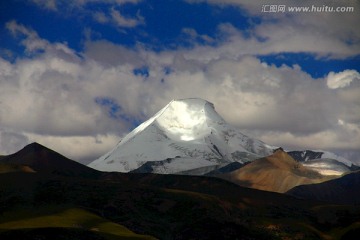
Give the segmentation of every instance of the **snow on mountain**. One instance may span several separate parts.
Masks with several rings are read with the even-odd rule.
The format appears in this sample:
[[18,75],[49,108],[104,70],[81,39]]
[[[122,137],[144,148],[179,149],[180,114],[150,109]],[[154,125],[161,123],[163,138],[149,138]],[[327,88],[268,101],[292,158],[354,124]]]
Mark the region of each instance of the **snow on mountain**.
[[308,161],[302,163],[303,165],[316,171],[323,175],[341,175],[343,174],[351,171],[349,167],[345,164],[337,160],[331,159],[324,158],[320,159],[316,159]]
[[296,160],[300,162],[304,162],[321,159],[331,159],[344,164],[349,167],[350,167],[354,164],[351,161],[344,158],[333,153],[321,150],[305,150],[303,151],[289,151],[288,154],[294,158]]
[[[236,128],[226,123],[224,119],[215,111],[213,104],[201,99],[191,98],[189,99],[173,100],[151,118],[140,125],[122,139],[114,149],[88,165],[88,166],[101,171],[138,172],[148,172],[168,174],[172,173],[200,175],[216,170],[234,162],[243,163],[271,155],[276,147],[265,144],[259,140],[253,139],[243,134]],[[287,151],[291,157],[324,175],[338,175],[351,170],[355,167],[351,161],[330,152],[319,150],[306,150],[302,151]]]
[[126,136],[119,143],[114,149],[88,165],[93,168],[103,171],[111,171],[128,172],[143,166],[149,171],[157,173],[178,173],[191,170],[212,167],[225,165],[232,162],[238,162],[242,163],[272,154],[275,147],[266,144],[258,140],[249,137],[243,134],[236,128],[226,123],[222,117],[215,110],[213,104],[201,99],[192,98],[172,101],[148,120],[141,124]]

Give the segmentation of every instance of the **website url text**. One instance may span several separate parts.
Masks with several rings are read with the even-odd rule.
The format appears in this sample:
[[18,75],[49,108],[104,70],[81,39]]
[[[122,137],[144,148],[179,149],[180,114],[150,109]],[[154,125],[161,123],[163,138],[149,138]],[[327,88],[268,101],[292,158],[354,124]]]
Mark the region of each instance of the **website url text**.
[[354,12],[354,7],[348,6],[342,6],[337,7],[324,5],[320,6],[314,6],[316,5],[308,6],[296,6],[276,5],[262,5],[262,7],[261,12],[268,13],[273,13],[298,12],[315,12],[313,13],[322,12],[327,12],[332,13],[330,12],[339,13]]

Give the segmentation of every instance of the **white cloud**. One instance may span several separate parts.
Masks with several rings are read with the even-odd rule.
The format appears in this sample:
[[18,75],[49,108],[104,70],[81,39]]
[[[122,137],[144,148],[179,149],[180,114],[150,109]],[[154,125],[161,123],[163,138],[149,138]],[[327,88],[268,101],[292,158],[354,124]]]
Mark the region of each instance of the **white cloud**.
[[[360,2],[355,0],[343,1],[332,1],[324,0],[315,2],[310,0],[303,1],[291,0],[277,0],[269,2],[260,1],[242,0],[188,0],[189,3],[194,3],[205,2],[222,6],[230,5],[237,6],[247,11],[250,17],[259,17],[262,19],[261,23],[254,25],[250,32],[250,38],[244,38],[241,31],[234,28],[230,29],[230,25],[225,25],[224,30],[230,31],[230,37],[229,42],[233,44],[227,44],[228,49],[232,49],[236,52],[241,52],[249,54],[265,54],[287,52],[309,52],[314,53],[321,57],[343,58],[360,54],[360,29],[353,24],[355,22],[360,22],[360,15],[357,13],[360,8]],[[265,13],[261,12],[263,5],[277,5],[311,7],[313,6],[354,7],[354,11],[345,13],[325,12],[289,12],[287,9],[285,13]]]
[[111,66],[115,67],[121,65],[127,65],[131,66],[140,67],[146,64],[146,63],[142,57],[140,52],[126,48],[122,46],[103,40],[98,41],[89,41],[85,43],[85,47],[86,57],[106,66]]
[[215,40],[209,36],[204,34],[199,34],[195,29],[189,28],[184,28],[183,30],[182,28],[182,33],[186,35],[188,41],[196,42],[200,41],[208,43],[213,43]]
[[[261,137],[263,141],[268,142],[272,142],[276,146],[283,146],[289,149],[323,149],[333,151],[346,150],[359,151],[360,138],[359,137],[359,126],[356,126],[356,131],[349,134],[344,134],[342,130],[327,130],[322,132],[304,135],[297,135],[290,132],[272,132],[264,133]],[[358,156],[354,159],[359,160]],[[348,140],[351,139],[351,141]]]
[[93,16],[96,21],[100,23],[104,24],[108,22],[109,22],[109,18],[107,17],[105,13],[98,11],[97,11],[93,13]]
[[56,0],[30,0],[37,5],[46,9],[56,11],[57,9],[57,5]]
[[[61,8],[61,15],[74,15],[74,13],[78,16],[84,16],[89,15],[96,21],[102,24],[112,23],[119,27],[126,28],[132,28],[144,24],[144,20],[139,11],[134,18],[126,17],[120,13],[120,11],[115,9],[120,8],[125,4],[137,4],[143,0],[76,0],[72,1],[56,0],[31,0],[34,4],[41,8],[44,8],[58,13]],[[90,4],[99,4],[106,5],[110,9],[109,13],[104,12],[99,10],[95,11],[87,6]]]
[[332,89],[343,88],[350,86],[351,83],[357,81],[359,82],[360,80],[360,73],[355,70],[345,70],[343,71],[338,73],[332,72],[329,73],[327,77],[327,83],[328,87]]
[[[246,30],[247,37],[244,37],[243,31],[235,28],[229,24],[224,24],[219,28],[223,31],[219,35],[227,33],[229,38],[220,38],[227,41],[222,47],[223,54],[266,54],[288,52],[304,52],[313,53],[320,57],[335,58],[344,58],[360,54],[360,30],[352,23],[360,21],[360,16],[357,11],[360,9],[360,2],[355,0],[343,1],[320,0],[316,2],[309,0],[302,1],[292,0],[277,0],[267,3],[261,1],[239,0],[189,0],[186,2],[193,3],[205,2],[222,6],[232,5],[236,6],[246,11],[249,17],[261,18],[261,23],[252,23],[250,28]],[[82,15],[90,14],[98,22],[104,24],[114,24],[122,28],[133,28],[145,24],[144,16],[143,18],[139,12],[136,16],[124,16],[121,11],[122,5],[126,3],[136,4],[142,1],[138,0],[77,0],[70,3],[64,1],[40,0],[32,0],[40,6],[55,6],[54,9],[60,8],[56,4],[67,10],[76,8],[77,11],[66,11],[71,13],[80,11]],[[325,12],[289,12],[287,9],[285,13],[265,13],[261,11],[264,4],[307,7],[317,6],[344,7],[354,7],[354,11],[345,13]],[[201,40],[205,42],[212,42],[214,40],[205,35],[200,35],[188,28],[184,30],[192,40]],[[110,10],[109,12],[87,10],[87,4],[101,3],[107,5]],[[203,48],[204,52],[209,48]]]
[[111,16],[116,25],[120,27],[131,28],[135,27],[139,25],[144,24],[144,18],[138,13],[136,17],[137,18],[128,18],[124,17],[121,13],[113,8],[111,10]]
[[38,50],[43,50],[49,45],[48,41],[39,38],[38,33],[33,30],[28,28],[23,25],[19,24],[15,21],[14,20],[7,23],[6,24],[6,28],[16,37],[22,36],[26,37],[22,40],[22,44],[26,47],[26,52],[31,53]]
[[120,6],[127,3],[136,4],[142,1],[143,0],[75,0],[71,1],[63,0],[30,0],[39,7],[54,11],[58,11],[59,9],[59,5],[61,5],[66,8],[71,8],[78,7],[76,8],[84,7],[88,4],[93,3],[98,3],[110,5],[118,5]]
[[139,26],[137,25],[142,25],[145,23],[144,19],[140,14],[139,12],[137,13],[136,18],[129,18],[122,15],[119,10],[114,9],[116,8],[112,8],[111,7],[110,12],[108,16],[105,12],[97,11],[91,14],[93,15],[94,20],[102,24],[112,23],[117,26],[123,28],[133,28]]
[[[197,96],[205,98],[213,102],[221,114],[229,121],[243,128],[291,131],[298,132],[317,132],[332,127],[337,121],[336,115],[338,111],[332,108],[333,104],[340,103],[327,88],[325,82],[321,80],[314,81],[311,77],[296,66],[292,68],[285,66],[279,68],[262,63],[256,58],[248,56],[236,60],[223,58],[209,62],[204,69],[200,66],[196,69],[196,64],[192,64],[189,73],[184,68],[184,64],[180,64],[180,70],[177,69],[176,60],[174,66],[174,73],[165,78],[167,98],[173,97],[178,98]],[[228,111],[229,107],[238,111]]]
[[[23,43],[30,52],[40,48],[44,51],[29,58],[22,58],[12,63],[0,58],[0,125],[1,139],[20,139],[15,145],[20,146],[29,141],[37,141],[77,160],[94,158],[108,150],[132,127],[131,119],[145,120],[174,98],[201,97],[214,103],[217,110],[227,121],[239,127],[252,136],[257,137],[270,144],[286,147],[304,147],[357,151],[360,137],[359,85],[355,87],[329,88],[329,78],[314,79],[296,65],[291,67],[285,66],[278,67],[261,62],[255,57],[237,51],[233,42],[225,43],[218,47],[206,47],[198,46],[190,50],[165,51],[158,53],[138,47],[133,51],[106,41],[88,42],[81,56],[63,43],[50,43],[40,38],[37,33],[12,21],[8,26],[15,33],[22,33],[25,37]],[[115,119],[110,117],[109,109],[115,106],[103,106],[95,101],[98,97],[112,100],[121,116]],[[148,76],[135,75],[133,70],[145,66],[150,70]],[[2,143],[0,150],[6,153],[11,149]],[[43,43],[34,48],[30,46],[38,42]],[[332,73],[336,77],[344,73]]]

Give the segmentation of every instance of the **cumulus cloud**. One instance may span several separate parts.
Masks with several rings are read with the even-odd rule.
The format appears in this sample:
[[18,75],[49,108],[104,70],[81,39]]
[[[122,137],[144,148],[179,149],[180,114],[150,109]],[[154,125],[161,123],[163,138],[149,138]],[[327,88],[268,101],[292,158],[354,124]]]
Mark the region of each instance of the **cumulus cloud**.
[[[139,12],[133,17],[124,16],[117,8],[121,8],[125,4],[137,4],[143,0],[78,0],[72,1],[56,0],[31,0],[31,2],[38,6],[38,7],[57,12],[61,9],[63,15],[73,15],[74,12],[78,15],[83,17],[89,15],[97,22],[103,24],[113,24],[119,27],[126,28],[132,28],[144,24],[144,19]],[[90,4],[96,4],[100,3],[108,6],[109,12],[95,11],[87,6]]]
[[[114,146],[118,140],[138,123],[150,117],[174,98],[199,97],[213,102],[217,111],[229,122],[239,127],[251,136],[259,138],[270,144],[286,147],[315,148],[357,151],[360,143],[359,89],[343,87],[329,88],[329,76],[322,79],[314,79],[298,66],[277,66],[264,63],[255,57],[233,49],[233,42],[228,42],[216,47],[195,46],[192,50],[183,49],[155,52],[138,46],[133,51],[106,41],[86,42],[84,52],[79,54],[65,44],[48,42],[38,37],[36,32],[15,22],[9,22],[8,27],[15,34],[22,34],[24,38],[22,43],[30,51],[43,50],[30,58],[24,57],[12,63],[0,58],[0,125],[1,139],[7,143],[16,142],[15,146],[21,146],[31,141],[37,141],[56,150],[69,157],[84,161],[97,157]],[[332,73],[333,78],[347,79],[341,76],[356,76],[353,70],[347,70],[342,73]],[[136,69],[147,69],[147,74],[136,74]],[[4,153],[7,145],[2,142],[1,149]],[[355,77],[350,84],[359,80]]]
[[[240,0],[188,0],[187,2],[195,4],[195,3],[204,2],[221,6],[233,5],[247,11],[250,16],[261,18],[261,23],[257,24],[251,29],[249,38],[244,38],[242,32],[233,28],[229,29],[229,25],[225,25],[228,33],[231,29],[232,34],[229,40],[234,44],[226,46],[231,49],[237,49],[233,52],[238,52],[242,50],[249,54],[265,54],[287,52],[310,52],[315,54],[320,57],[339,58],[344,58],[348,56],[357,56],[360,52],[360,29],[354,28],[353,23],[360,21],[360,16],[357,11],[360,9],[360,2],[355,0],[345,1],[331,1],[325,0],[317,2],[309,0],[304,1],[290,0],[277,0],[269,2]],[[353,7],[353,12],[328,12],[324,11],[314,12],[290,12],[287,7],[293,6],[308,7],[316,6],[342,7]],[[286,6],[286,12],[266,13],[262,12],[263,5],[282,5]]]
[[[339,116],[348,116],[353,110],[349,108],[344,109],[345,101],[328,89],[324,80],[315,80],[310,76],[302,71],[298,66],[290,67],[285,66],[279,67],[263,63],[254,57],[247,56],[235,60],[224,58],[207,63],[206,68],[202,68],[199,62],[196,70],[196,64],[191,65],[190,71],[185,70],[186,65],[182,63],[178,67],[176,59],[174,60],[173,73],[165,77],[164,86],[167,90],[163,93],[166,100],[171,97],[178,98],[197,96],[207,99],[215,104],[217,110],[227,121],[244,129],[255,130],[289,132],[298,135],[311,134],[333,129],[337,124]],[[227,109],[237,109],[232,112]]]
[[38,50],[43,50],[50,44],[46,40],[39,38],[37,32],[29,28],[28,28],[21,24],[19,24],[14,20],[7,23],[6,24],[6,28],[12,33],[14,37],[24,37],[22,41],[22,43],[26,48],[26,50],[29,54]]
[[[303,1],[291,0],[275,0],[268,4],[275,5],[285,5],[286,9],[286,13],[263,13],[262,9],[265,3],[261,1],[233,0],[187,0],[188,3],[194,3],[205,2],[222,6],[233,6],[238,7],[247,12],[250,18],[262,19],[259,23],[252,23],[244,36],[243,31],[236,28],[229,24],[225,23],[219,26],[220,31],[218,35],[224,35],[228,36],[220,39],[226,41],[222,49],[223,54],[268,54],[288,52],[306,52],[313,53],[320,57],[333,58],[339,59],[360,54],[360,30],[354,27],[353,22],[360,22],[360,15],[356,12],[360,7],[360,2],[355,0],[343,1],[338,1],[324,0],[316,3],[310,0]],[[104,24],[112,24],[122,28],[132,28],[145,24],[145,19],[138,12],[136,16],[124,16],[121,11],[121,6],[126,3],[137,4],[141,0],[109,0],[105,1],[93,0],[80,0],[64,3],[60,1],[55,2],[51,0],[32,0],[40,6],[56,6],[51,8],[57,9],[56,4],[62,4],[62,8],[69,9],[86,9],[88,3],[100,3],[108,5],[109,12],[97,11],[89,11],[95,21]],[[314,12],[290,12],[287,8],[295,6],[306,7],[318,6],[341,7],[354,7],[354,12],[328,12],[324,11]],[[202,41],[207,44],[214,40],[205,35],[199,35],[192,29],[186,28],[183,32],[188,35],[189,40]],[[207,51],[209,48],[203,48],[202,51]]]
[[[85,151],[86,146],[91,146],[90,142],[97,136],[101,139],[110,133],[120,135],[131,127],[132,123],[125,119],[115,119],[110,117],[110,109],[96,102],[96,97],[107,96],[109,90],[123,74],[123,81],[133,81],[137,76],[128,79],[127,75],[132,75],[131,67],[122,66],[106,68],[92,60],[85,60],[77,56],[72,49],[63,44],[57,43],[52,44],[42,39],[33,31],[12,21],[8,26],[16,33],[25,34],[24,45],[30,52],[40,48],[44,51],[29,58],[18,59],[14,64],[0,58],[0,129],[2,142],[1,146],[2,154],[6,154],[14,150],[5,146],[11,144],[18,149],[30,141],[36,141],[48,143],[52,146],[56,145],[44,139],[54,136],[52,142],[58,142],[56,149],[64,150],[63,154],[81,159],[85,156],[80,156],[92,150]],[[78,142],[79,144],[67,150],[63,146]],[[8,132],[12,132],[13,139],[24,139],[20,142],[10,139]],[[33,49],[34,43],[40,42],[44,43]],[[99,150],[103,147],[93,147]],[[123,107],[126,112],[126,104]],[[22,135],[14,135],[18,133]]]
[[139,25],[144,24],[144,18],[138,13],[136,17],[137,18],[128,18],[124,16],[117,10],[113,8],[111,10],[111,16],[116,25],[120,27],[131,28],[135,27]]
[[85,43],[86,58],[93,60],[108,67],[111,66],[115,67],[116,66],[125,65],[137,67],[140,67],[146,64],[145,60],[142,57],[140,52],[136,50],[129,49],[123,46],[115,44],[105,40],[100,40],[98,41],[89,41]]
[[106,24],[111,23],[118,27],[125,28],[132,28],[145,24],[144,18],[139,12],[137,13],[135,18],[126,17],[122,15],[120,11],[113,7],[109,10],[109,14],[106,13],[101,11],[96,11],[92,13],[93,19],[97,22],[102,24]]
[[345,70],[345,71],[337,73],[333,72],[330,72],[327,77],[327,83],[328,87],[332,89],[343,88],[350,86],[351,83],[356,81],[359,82],[360,80],[360,73],[354,70]]
[[35,4],[39,7],[54,11],[58,11],[59,9],[59,5],[66,6],[64,7],[71,8],[78,7],[83,7],[90,3],[99,3],[111,5],[122,5],[128,3],[135,4],[140,2],[143,0],[74,0],[70,2],[66,0],[31,0],[31,2]]

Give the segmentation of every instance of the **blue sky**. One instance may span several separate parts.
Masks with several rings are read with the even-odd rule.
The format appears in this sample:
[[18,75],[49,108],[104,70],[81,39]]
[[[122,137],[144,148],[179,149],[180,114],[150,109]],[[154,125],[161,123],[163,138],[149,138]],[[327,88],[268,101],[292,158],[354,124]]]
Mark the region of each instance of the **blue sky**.
[[[0,143],[0,153],[8,154],[31,141],[37,141],[49,146],[70,157],[83,161],[91,160],[113,147],[122,136],[160,109],[173,98],[200,97],[213,102],[218,112],[229,122],[241,128],[246,133],[270,144],[296,149],[311,148],[330,150],[356,160],[360,144],[359,88],[360,74],[360,32],[355,23],[360,22],[360,5],[358,1],[337,2],[324,0],[314,1],[277,0],[272,2],[273,6],[285,6],[285,12],[262,12],[263,6],[270,4],[265,1],[221,0],[77,0],[73,1],[55,0],[12,0],[0,2]],[[350,12],[289,12],[288,6],[309,7],[313,6],[354,7]]]

